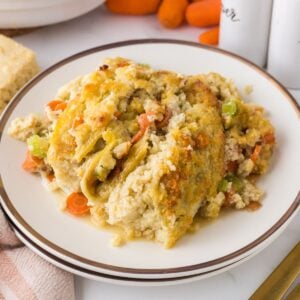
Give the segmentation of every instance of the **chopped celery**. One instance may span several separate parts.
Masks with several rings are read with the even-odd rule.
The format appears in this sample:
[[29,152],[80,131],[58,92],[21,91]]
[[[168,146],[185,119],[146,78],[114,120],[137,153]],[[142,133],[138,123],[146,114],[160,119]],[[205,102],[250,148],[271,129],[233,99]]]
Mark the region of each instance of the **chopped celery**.
[[237,106],[236,102],[232,99],[228,100],[226,100],[222,105],[222,112],[226,115],[230,116],[234,116],[237,112]]
[[218,190],[221,192],[226,192],[228,187],[228,181],[226,179],[222,179],[219,184],[218,186]]
[[29,151],[33,156],[40,158],[44,158],[46,157],[49,145],[49,143],[47,139],[38,135],[33,135],[27,139],[27,143]]

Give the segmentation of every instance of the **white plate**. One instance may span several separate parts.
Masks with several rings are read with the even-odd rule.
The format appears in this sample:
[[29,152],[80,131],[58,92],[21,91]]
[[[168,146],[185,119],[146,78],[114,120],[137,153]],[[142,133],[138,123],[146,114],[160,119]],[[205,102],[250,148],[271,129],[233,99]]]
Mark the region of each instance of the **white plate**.
[[[216,270],[210,271],[200,274],[193,275],[175,278],[148,279],[130,278],[108,275],[101,273],[82,268],[67,262],[44,250],[44,249],[40,247],[23,234],[11,220],[10,223],[18,239],[24,243],[28,247],[33,251],[44,259],[58,267],[72,273],[86,278],[103,282],[121,285],[134,286],[157,286],[174,285],[182,283],[186,283],[207,278],[219,274],[232,268],[238,265],[244,261],[248,260],[248,257],[245,258],[237,262]],[[250,254],[249,258],[253,256]]]
[[[28,247],[33,251],[44,259],[58,267],[74,274],[90,279],[107,283],[130,286],[165,286],[183,284],[209,278],[227,271],[234,268],[253,257],[261,251],[258,249],[251,254],[237,261],[226,266],[202,273],[187,276],[170,278],[159,278],[155,279],[139,278],[132,278],[109,275],[83,268],[69,263],[44,250],[32,241],[8,218],[11,225],[17,237]],[[269,239],[261,243],[259,248],[265,248],[271,241]],[[283,225],[273,236],[278,236],[283,229]]]
[[58,267],[76,275],[84,277],[89,279],[107,283],[129,286],[163,286],[176,285],[196,281],[214,276],[224,272],[238,265],[243,261],[245,261],[248,259],[245,259],[240,262],[234,263],[230,265],[213,271],[209,271],[205,273],[197,275],[191,275],[183,277],[166,279],[141,279],[129,278],[117,277],[112,275],[108,275],[101,273],[82,268],[80,268],[76,265],[72,265],[52,255],[41,248],[38,247],[27,239],[25,236],[15,231],[17,237],[28,247],[37,254],[47,261]]
[[[75,55],[57,64],[40,74],[18,94],[3,116],[0,128],[3,132],[0,142],[0,172],[4,188],[0,190],[3,207],[9,216],[32,241],[48,252],[64,260],[90,270],[112,275],[139,278],[166,278],[193,275],[220,268],[262,249],[263,242],[273,240],[278,230],[288,223],[299,207],[300,149],[299,128],[299,109],[294,99],[282,86],[262,70],[241,58],[218,49],[203,47],[195,43],[161,40],[141,40],[113,44],[99,47]],[[202,73],[211,71],[218,72],[233,79],[240,89],[249,84],[253,85],[255,91],[246,99],[263,105],[276,129],[278,145],[270,172],[263,177],[259,184],[266,193],[262,208],[254,213],[243,211],[227,214],[201,229],[195,234],[186,236],[180,240],[174,249],[164,250],[159,245],[148,242],[133,242],[121,248],[114,248],[110,246],[111,233],[99,230],[82,221],[59,212],[55,202],[55,196],[45,191],[37,177],[31,176],[20,169],[25,151],[25,145],[9,137],[6,133],[8,125],[15,117],[35,111],[42,111],[43,107],[53,96],[58,88],[71,79],[94,69],[108,56],[123,56],[151,65],[156,68],[162,68],[188,74]]]
[[98,6],[105,2],[102,0],[27,0],[0,0],[0,28],[22,28],[42,26],[56,23],[69,20],[84,14],[94,9]]
[[237,266],[251,258],[257,254],[255,253],[251,254],[245,258],[240,260],[225,267],[199,274],[175,278],[149,279],[128,278],[124,277],[119,277],[105,274],[78,267],[58,258],[52,254],[49,253],[37,245],[21,232],[19,228],[9,219],[10,224],[19,240],[21,241],[29,248],[44,259],[58,267],[74,274],[90,279],[107,283],[130,286],[165,286],[182,284],[200,280],[208,278],[219,274],[229,270]]

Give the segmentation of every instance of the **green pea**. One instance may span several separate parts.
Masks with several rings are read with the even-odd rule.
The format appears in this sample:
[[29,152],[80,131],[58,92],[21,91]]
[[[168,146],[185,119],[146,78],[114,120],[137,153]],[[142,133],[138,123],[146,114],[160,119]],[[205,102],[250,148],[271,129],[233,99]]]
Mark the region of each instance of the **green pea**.
[[244,184],[242,179],[238,178],[239,177],[232,175],[230,175],[225,178],[230,182],[232,182],[232,185],[235,191],[239,193],[240,192],[244,189]]
[[27,139],[27,143],[29,152],[34,156],[42,159],[46,157],[49,146],[49,143],[47,139],[38,135],[33,135]]
[[229,183],[226,179],[222,179],[219,184],[218,186],[218,190],[221,192],[226,192],[228,187],[228,183]]
[[226,100],[222,105],[222,112],[226,115],[230,116],[234,116],[237,112],[237,105],[235,101],[233,100]]

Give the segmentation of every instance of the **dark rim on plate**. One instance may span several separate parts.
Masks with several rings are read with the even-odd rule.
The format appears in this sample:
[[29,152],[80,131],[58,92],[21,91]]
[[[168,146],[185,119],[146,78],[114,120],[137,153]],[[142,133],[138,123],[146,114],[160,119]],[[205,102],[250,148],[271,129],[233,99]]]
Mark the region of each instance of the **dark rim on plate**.
[[[3,208],[8,215],[12,215],[17,221],[23,227],[36,239],[60,255],[71,258],[73,260],[78,261],[84,264],[110,271],[123,273],[146,274],[166,274],[186,272],[198,270],[220,264],[236,258],[241,255],[246,253],[257,246],[277,231],[290,217],[300,205],[300,191],[297,195],[296,198],[292,204],[279,220],[268,230],[258,238],[244,247],[225,256],[209,261],[202,263],[180,267],[159,269],[161,268],[150,269],[121,267],[90,260],[70,252],[49,241],[32,228],[22,217],[18,212],[9,198],[4,188],[2,178],[0,173],[0,194]],[[249,61],[237,55],[224,50],[191,42],[178,40],[164,39],[142,39],[140,40],[132,40],[119,42],[105,45],[86,50],[62,60],[42,72],[30,81],[14,98],[5,110],[0,121],[0,143],[1,141],[4,128],[11,114],[24,95],[36,84],[46,76],[58,68],[70,62],[87,55],[109,49],[139,44],[175,44],[204,49],[219,53],[236,59],[254,69],[267,79],[283,94],[293,107],[298,115],[300,115],[300,107],[292,95],[273,77],[261,68]]]
[[[12,228],[15,231],[29,244],[39,252],[46,256],[51,260],[55,261],[62,265],[66,267],[71,268],[88,275],[95,276],[100,278],[102,277],[107,279],[119,281],[151,283],[156,282],[171,282],[179,280],[184,280],[194,278],[199,276],[204,275],[210,274],[214,272],[233,265],[247,258],[247,256],[234,262],[216,269],[197,274],[190,275],[177,277],[165,278],[136,278],[124,277],[113,275],[106,274],[99,272],[90,270],[73,264],[69,262],[63,260],[57,257],[51,253],[42,248],[25,235],[19,227],[10,219],[8,215],[4,211],[4,213]],[[1,204],[0,207],[1,210]]]

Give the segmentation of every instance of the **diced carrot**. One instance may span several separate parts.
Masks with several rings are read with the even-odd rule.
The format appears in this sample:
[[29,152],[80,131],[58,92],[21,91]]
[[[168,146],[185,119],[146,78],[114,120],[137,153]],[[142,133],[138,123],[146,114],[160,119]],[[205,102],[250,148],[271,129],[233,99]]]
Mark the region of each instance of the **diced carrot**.
[[64,101],[60,100],[54,100],[50,102],[46,105],[53,111],[63,110],[62,111],[66,108],[67,105]]
[[235,173],[237,171],[238,167],[238,162],[236,161],[228,161],[227,164],[226,169],[228,172]]
[[77,116],[73,121],[72,126],[72,128],[76,128],[84,122],[82,114],[81,116]]
[[215,27],[199,35],[199,42],[203,44],[212,45],[218,45],[219,41],[219,27]]
[[55,177],[54,173],[50,173],[48,175],[47,173],[47,178],[51,183],[55,178]]
[[136,134],[131,140],[132,145],[134,143],[135,143],[140,140],[149,126],[151,125],[152,121],[150,121],[148,117],[154,114],[155,113],[147,112],[149,113],[144,113],[138,116],[138,121],[140,128],[140,129]]
[[266,144],[274,144],[275,142],[275,137],[273,133],[267,133],[267,134],[263,136],[263,142]]
[[250,211],[255,211],[257,210],[262,206],[261,203],[260,203],[256,201],[250,201],[250,202],[246,207],[247,210]]
[[47,105],[52,111],[55,111],[56,110],[56,106],[60,103],[61,103],[61,100],[54,100],[50,101]]
[[253,153],[251,155],[251,157],[250,157],[253,162],[256,162],[259,157],[262,147],[262,146],[257,144],[254,149]]
[[221,0],[202,0],[204,1],[200,1],[193,3],[189,4],[189,5],[186,10],[186,19],[189,24],[193,26],[204,27],[218,25],[220,20],[221,6]]
[[89,213],[90,207],[87,205],[88,201],[88,200],[82,193],[78,192],[74,192],[68,196],[67,201],[67,205],[66,207],[67,211],[75,216],[82,216],[88,213]]
[[65,110],[66,106],[67,108],[67,104],[65,102],[61,102],[61,103],[56,105],[56,109],[54,110],[63,110],[61,111]]
[[32,172],[38,172],[39,169],[42,164],[42,159],[40,159],[34,156],[28,151],[27,151],[25,160],[24,161],[22,165],[22,168],[27,171]]

